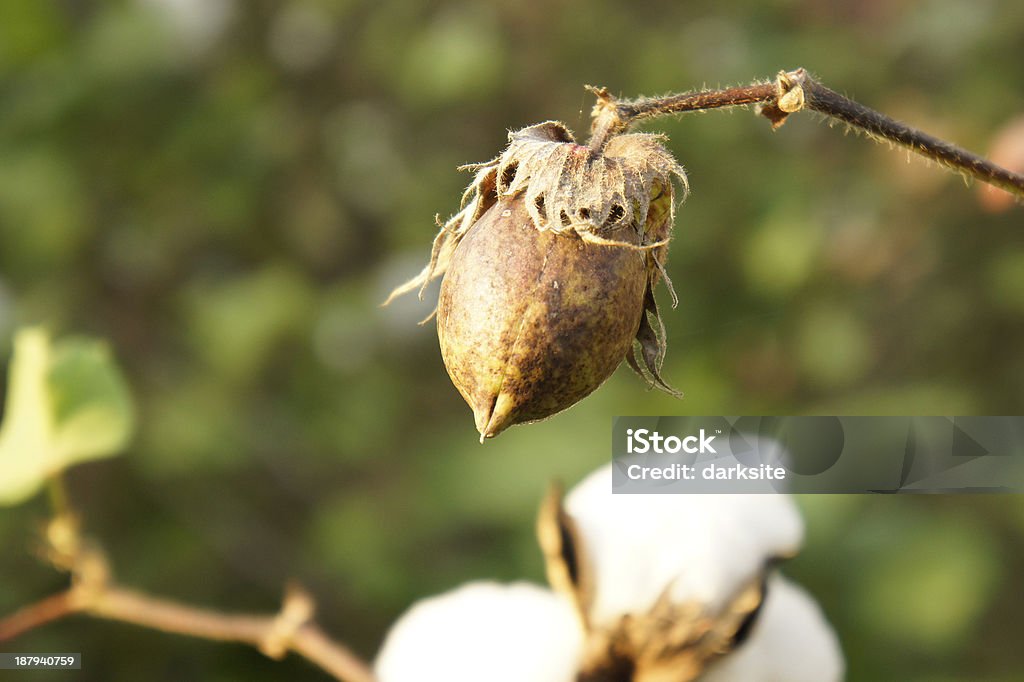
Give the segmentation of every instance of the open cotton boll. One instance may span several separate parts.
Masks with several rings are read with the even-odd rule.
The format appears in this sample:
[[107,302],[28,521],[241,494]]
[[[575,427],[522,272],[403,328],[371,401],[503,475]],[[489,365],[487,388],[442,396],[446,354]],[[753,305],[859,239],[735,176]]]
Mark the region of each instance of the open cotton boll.
[[589,621],[596,625],[613,623],[626,614],[646,614],[668,588],[670,599],[676,603],[696,602],[715,612],[725,606],[745,584],[762,571],[768,559],[796,554],[803,538],[803,523],[791,499],[783,495],[668,494],[618,495],[612,494],[612,465],[607,465],[586,478],[568,494],[564,507],[575,523],[585,562],[592,573],[593,600],[589,607]]
[[447,593],[418,602],[393,625],[379,653],[374,668],[379,682],[420,682],[438,680],[449,682],[574,682],[581,653],[583,633],[573,608],[565,598],[547,589],[524,583],[506,585],[490,582],[477,582],[468,584]]
[[734,651],[712,665],[701,678],[701,682],[839,682],[844,678],[845,664],[837,637],[816,603],[804,590],[777,574],[771,578],[768,584],[766,601],[748,639]]

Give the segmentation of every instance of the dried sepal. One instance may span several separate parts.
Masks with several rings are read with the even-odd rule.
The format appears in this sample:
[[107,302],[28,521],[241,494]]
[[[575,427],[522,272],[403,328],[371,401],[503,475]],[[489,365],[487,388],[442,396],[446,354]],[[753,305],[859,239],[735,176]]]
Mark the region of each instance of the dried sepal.
[[[566,509],[560,484],[552,484],[541,504],[537,522],[537,535],[544,557],[549,584],[554,591],[567,597],[576,607],[585,635],[579,682],[611,682],[621,680],[640,682],[686,682],[697,679],[715,661],[735,650],[750,635],[765,602],[769,576],[778,561],[770,556],[765,559],[760,569],[741,582],[719,603],[708,603],[691,597],[680,601],[676,593],[679,578],[664,585],[658,597],[649,605],[608,619],[595,612],[595,550],[571,513]],[[652,566],[634,566],[632,578],[643,580],[653,580]],[[630,576],[616,574],[619,581]]]
[[[666,595],[647,616],[623,624],[625,637],[634,644],[638,671],[637,682],[681,682],[696,678],[713,662],[732,651],[741,631],[749,628],[757,616],[766,596],[765,588],[767,575],[763,574],[755,577],[732,598],[724,609],[716,613],[692,604],[676,604]],[[690,677],[678,674],[683,670],[692,671]]]
[[[576,144],[570,131],[561,123],[549,121],[511,133],[509,146],[497,161],[497,191],[499,196],[514,196],[524,191],[528,209],[538,229],[562,234],[571,231],[590,243],[638,248],[633,240],[614,239],[615,232],[628,228],[642,230],[647,223],[651,199],[667,188],[670,198],[674,198],[673,176],[687,188],[686,174],[662,144],[665,137],[651,134],[620,135],[612,139],[602,151],[596,153],[586,146]],[[670,235],[641,234],[639,249],[663,247]]]
[[543,555],[548,582],[554,591],[567,597],[575,607],[584,630],[589,629],[589,615],[593,586],[592,568],[588,564],[590,558],[581,552],[582,541],[574,520],[566,511],[563,504],[563,490],[560,484],[552,482],[542,502],[538,514],[536,526],[537,539]]
[[[411,290],[422,290],[429,281],[446,273],[453,252],[470,228],[499,197],[509,197],[524,192],[527,208],[537,229],[561,234],[571,231],[590,243],[645,250],[656,249],[658,264],[663,263],[674,217],[674,178],[688,191],[688,183],[684,170],[662,145],[665,136],[650,134],[627,134],[613,138],[601,153],[592,153],[587,147],[577,144],[570,130],[561,122],[549,121],[509,133],[509,145],[503,153],[489,162],[463,165],[460,169],[475,171],[475,177],[463,194],[460,211],[442,224],[433,244],[430,261],[419,274],[392,291],[384,304]],[[667,230],[642,235],[639,241],[613,238],[617,231],[630,227],[640,231],[647,222],[651,201],[667,189],[670,209]]]
[[[670,598],[668,589],[649,612],[625,616],[612,627],[589,630],[586,634],[581,675],[577,678],[582,682],[594,682],[627,679],[637,682],[690,682],[697,679],[715,662],[733,651],[755,622],[766,598],[767,573],[755,577],[738,592],[721,611],[714,612],[695,602],[677,603]],[[622,670],[629,670],[629,677],[621,677]]]
[[460,169],[477,169],[476,177],[463,194],[461,202],[460,211],[443,223],[437,218],[435,219],[440,229],[433,242],[429,262],[419,274],[394,289],[382,305],[387,305],[397,297],[414,290],[418,290],[420,299],[427,284],[447,271],[452,256],[461,239],[470,228],[496,200],[495,189],[495,161],[484,164],[464,166]]
[[[682,398],[682,393],[670,386],[660,375],[667,349],[667,336],[654,293],[659,278],[663,279],[671,297],[673,309],[678,303],[678,299],[664,266],[667,255],[667,247],[660,247],[647,254],[647,286],[645,290],[640,325],[636,333],[634,349],[625,356],[631,369],[647,382],[650,387],[662,390],[676,397]],[[673,210],[670,193],[667,198],[663,195],[654,197],[648,219],[649,228],[658,236],[670,232],[673,222]],[[656,213],[660,208],[661,214]]]

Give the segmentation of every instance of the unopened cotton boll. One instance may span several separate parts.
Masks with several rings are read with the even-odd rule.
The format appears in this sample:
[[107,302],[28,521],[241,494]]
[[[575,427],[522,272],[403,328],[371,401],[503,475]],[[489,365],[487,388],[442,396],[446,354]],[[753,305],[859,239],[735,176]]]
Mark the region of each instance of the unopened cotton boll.
[[583,634],[574,610],[567,599],[547,589],[524,583],[506,585],[490,582],[477,582],[465,585],[450,592],[418,602],[393,625],[375,662],[375,673],[379,682],[421,682],[435,680],[450,682],[574,682],[580,658]]
[[677,395],[660,376],[666,341],[653,290],[660,279],[668,283],[665,265],[673,225],[676,182],[686,188],[686,174],[655,134],[614,134],[595,147],[580,145],[565,125],[550,121],[509,133],[509,145],[494,161],[466,166],[477,173],[463,197],[462,210],[446,222],[435,240],[429,263],[421,273],[393,291],[388,301],[443,275],[437,310],[437,330],[442,357],[452,381],[472,409],[482,443],[512,425],[542,420],[573,405],[598,388],[624,360],[652,385]]
[[591,474],[568,494],[564,507],[572,519],[593,580],[589,622],[596,626],[613,624],[626,614],[646,614],[664,594],[674,603],[699,603],[713,612],[723,609],[744,585],[757,577],[770,559],[795,555],[802,541],[804,524],[792,500],[785,495],[689,495],[677,494],[613,495],[611,464]]
[[712,665],[700,678],[701,682],[839,682],[844,678],[845,664],[837,637],[816,603],[804,590],[780,576],[775,576],[768,581],[766,600],[749,636],[737,649]]

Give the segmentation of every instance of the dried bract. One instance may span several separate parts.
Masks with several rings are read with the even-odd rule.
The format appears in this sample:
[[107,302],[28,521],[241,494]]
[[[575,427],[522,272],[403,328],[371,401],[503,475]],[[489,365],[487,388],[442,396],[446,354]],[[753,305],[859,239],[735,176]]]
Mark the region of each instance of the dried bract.
[[700,679],[735,680],[839,681],[843,676],[843,659],[836,637],[815,603],[775,571],[778,560],[796,554],[803,536],[803,522],[792,499],[783,495],[618,495],[613,493],[613,465],[605,465],[574,488],[564,500],[559,486],[552,486],[541,507],[536,526],[551,588],[571,600],[585,634],[578,682],[689,682]]
[[444,275],[437,312],[441,353],[453,382],[474,411],[481,439],[491,437],[513,424],[543,419],[576,403],[607,379],[623,358],[653,385],[675,394],[660,376],[666,341],[653,290],[660,276],[668,282],[664,268],[674,215],[675,178],[686,188],[686,176],[655,134],[614,135],[600,151],[576,144],[570,131],[560,123],[546,122],[510,134],[510,145],[496,160],[468,167],[477,174],[464,196],[462,210],[443,225],[433,244],[430,262],[419,275],[395,290],[392,297],[423,286],[433,278]]

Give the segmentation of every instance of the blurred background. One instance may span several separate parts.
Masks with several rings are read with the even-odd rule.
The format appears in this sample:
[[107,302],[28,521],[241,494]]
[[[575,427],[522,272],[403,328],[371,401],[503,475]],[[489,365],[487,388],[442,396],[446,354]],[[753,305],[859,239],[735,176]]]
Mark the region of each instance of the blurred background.
[[[584,134],[592,101],[583,84],[605,85],[623,97],[743,83],[803,65],[832,87],[930,132],[982,152],[1024,112],[1024,6],[1017,0],[782,0],[771,2],[556,0],[509,3],[389,0],[5,0],[0,8],[0,350],[6,358],[15,326],[41,322],[60,334],[87,333],[109,340],[127,375],[139,407],[140,432],[125,457],[75,468],[68,485],[89,531],[108,547],[121,581],[156,593],[227,610],[274,611],[285,580],[296,577],[316,594],[323,626],[370,658],[391,621],[414,600],[477,578],[544,580],[533,536],[533,513],[551,477],[571,484],[607,461],[611,418],[623,414],[1023,414],[1024,393],[1024,210],[981,201],[959,177],[801,114],[776,132],[746,109],[651,122],[688,170],[693,193],[679,212],[669,269],[682,302],[674,311],[660,292],[670,342],[664,376],[687,395],[682,402],[649,390],[624,367],[590,398],[546,423],[514,428],[481,447],[467,406],[447,379],[432,326],[415,325],[432,309],[436,290],[379,308],[388,291],[423,267],[435,232],[434,215],[451,215],[469,178],[457,165],[493,158],[505,144],[507,130],[553,118]],[[1024,610],[1024,500],[1018,496],[801,498],[809,529],[806,549],[785,569],[815,593],[842,638],[852,680],[1024,680],[1021,615]],[[21,651],[82,651],[87,664],[78,679],[326,679],[299,659],[275,664],[247,648],[172,637],[117,624],[71,618],[15,641]],[[0,614],[62,588],[65,580],[32,554],[48,507],[42,496],[0,514]]]

